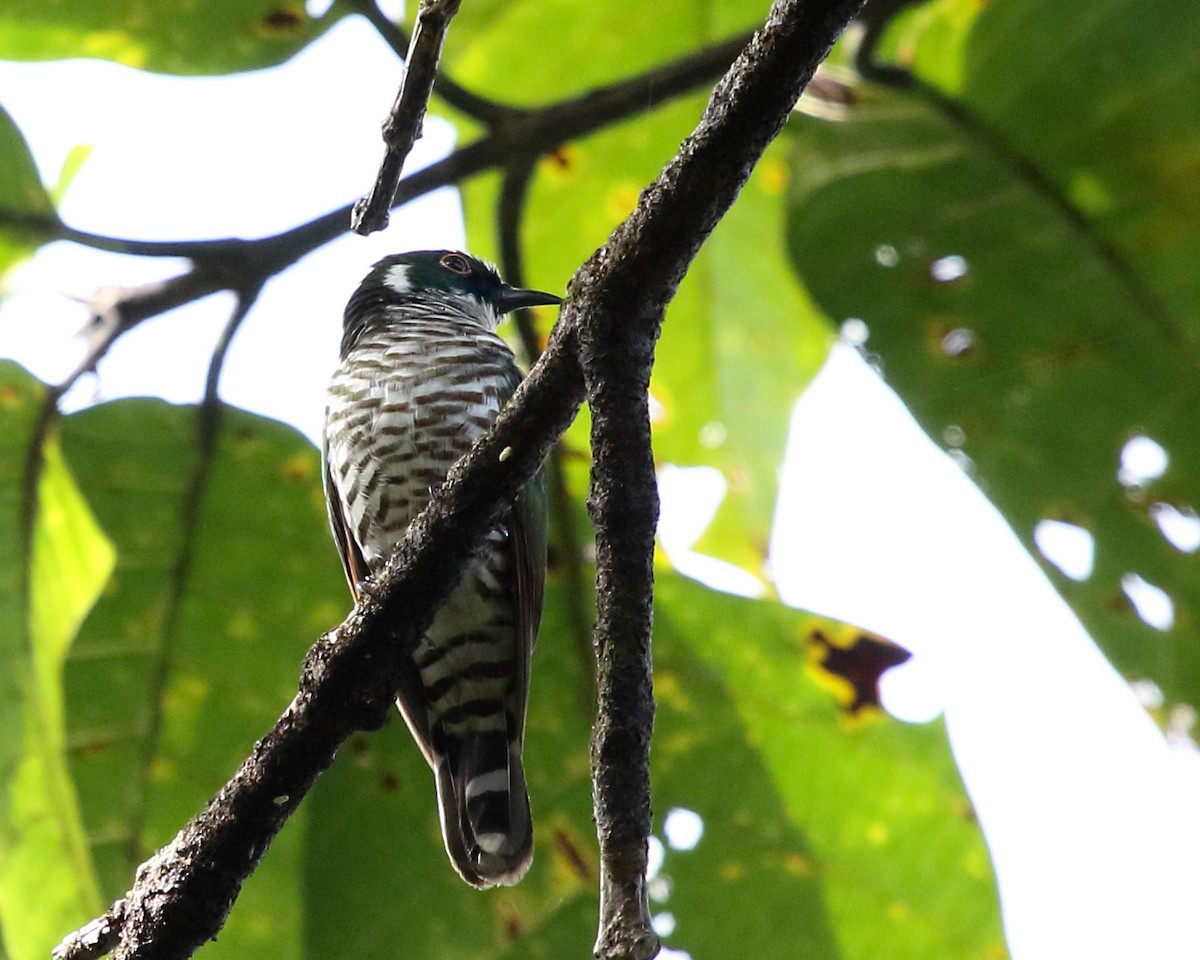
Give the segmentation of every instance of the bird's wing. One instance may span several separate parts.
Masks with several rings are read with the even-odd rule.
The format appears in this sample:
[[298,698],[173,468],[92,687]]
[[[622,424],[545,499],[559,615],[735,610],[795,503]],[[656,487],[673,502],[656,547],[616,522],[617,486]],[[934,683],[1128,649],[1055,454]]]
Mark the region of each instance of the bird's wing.
[[543,601],[547,543],[547,496],[544,473],[540,470],[522,490],[514,503],[510,523],[510,540],[513,556],[517,613],[518,647],[513,690],[514,713],[517,719],[516,742],[521,745],[523,737],[530,671],[530,660],[539,627]]
[[334,481],[329,463],[327,443],[323,442],[323,478],[325,497],[330,524],[353,599],[357,602],[360,596],[359,584],[367,578],[368,568],[363,554],[346,523],[343,511],[343,498]]

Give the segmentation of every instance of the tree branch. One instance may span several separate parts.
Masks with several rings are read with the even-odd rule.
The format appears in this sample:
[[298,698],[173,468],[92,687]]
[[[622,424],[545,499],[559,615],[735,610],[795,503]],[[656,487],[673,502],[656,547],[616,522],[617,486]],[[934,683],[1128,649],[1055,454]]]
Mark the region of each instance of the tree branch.
[[[194,820],[142,867],[128,896],[111,910],[107,922],[120,927],[118,958],[181,958],[217,933],[242,883],[284,822],[351,732],[381,726],[390,708],[402,661],[428,625],[484,536],[571,421],[585,394],[580,356],[601,364],[609,347],[628,352],[639,362],[616,397],[605,398],[594,370],[588,379],[605,411],[646,400],[631,393],[644,379],[666,305],[706,236],[734,199],[757,159],[781,126],[817,63],[859,6],[861,0],[776,0],[767,23],[719,84],[697,129],[640,200],[637,208],[571,280],[568,299],[545,352],[485,437],[451,471],[442,489],[409,529],[395,553],[349,618],[309,650],[296,698],[232,779]],[[646,924],[644,873],[649,816],[645,751],[597,771],[596,817],[607,881],[598,950],[602,958],[645,957],[655,941]],[[619,578],[605,560],[602,586],[616,590],[596,630],[595,645],[602,657],[601,701],[613,710],[596,733],[594,755],[608,758],[612,736],[636,731],[635,742],[648,745],[649,670],[645,609],[646,585]],[[597,508],[612,538],[612,558],[625,549],[619,528],[627,506],[600,493]],[[601,458],[623,470],[624,440]],[[645,524],[647,510],[632,506],[637,525]],[[612,808],[623,797],[634,801],[628,810]],[[644,537],[643,530],[630,536],[636,550]],[[65,947],[61,956],[82,957]]]
[[461,0],[421,0],[399,91],[382,130],[386,151],[375,183],[369,195],[355,204],[351,214],[350,227],[359,234],[366,235],[386,228],[400,181],[403,165],[415,142],[422,134],[423,120],[437,74],[444,38],[450,22],[460,6]]

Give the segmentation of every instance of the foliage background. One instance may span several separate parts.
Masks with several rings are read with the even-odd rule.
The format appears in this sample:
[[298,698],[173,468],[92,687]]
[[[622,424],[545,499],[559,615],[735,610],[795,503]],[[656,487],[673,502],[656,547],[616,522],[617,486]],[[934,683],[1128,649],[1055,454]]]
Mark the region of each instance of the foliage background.
[[[883,38],[880,57],[906,73],[856,75],[849,42],[834,52],[833,94],[796,116],[703,252],[669,313],[653,382],[656,456],[664,463],[715,466],[730,489],[700,547],[762,578],[789,408],[850,316],[863,318],[888,377],[932,436],[949,439],[1028,545],[1038,520],[1067,519],[1096,538],[1095,570],[1080,583],[1050,572],[1115,664],[1130,678],[1155,682],[1172,708],[1196,703],[1195,554],[1171,545],[1156,522],[1167,504],[1193,518],[1197,447],[1191,436],[1197,137],[1197,72],[1188,51],[1190,9],[1178,3],[1111,2],[1074,18],[1039,0],[935,0],[902,13]],[[0,381],[0,558],[0,712],[0,929],[5,957],[38,956],[125,890],[136,864],[172,834],[222,782],[290,698],[303,649],[346,611],[344,588],[324,527],[315,450],[294,428],[230,409],[206,449],[196,408],[143,399],[108,402],[36,429],[45,388],[11,363]],[[855,633],[776,603],[724,596],[673,574],[663,563],[656,616],[658,723],[654,759],[656,826],[676,806],[699,812],[706,830],[695,850],[668,850],[657,889],[676,924],[666,944],[695,956],[881,957],[1003,957],[993,872],[939,723],[907,727],[877,716],[850,724],[818,661],[814,630],[850,643]],[[460,885],[443,863],[428,775],[398,724],[351,744],[271,850],[209,954],[289,957],[349,949],[428,956],[530,956],[582,951],[594,925],[596,868],[587,779],[588,680],[572,626],[559,541],[529,721],[529,775],[540,855],[526,884],[482,897]],[[443,66],[460,83],[498,100],[533,105],[621,79],[754,26],[760,4],[474,3],[454,22]],[[338,6],[317,21],[290,7],[208,3],[182,11],[169,4],[9,4],[0,16],[0,57],[102,56],[141,69],[192,74],[237,72],[283,61],[349,12]],[[563,148],[538,164],[520,224],[527,282],[556,290],[629,208],[699,115],[704,89]],[[17,127],[0,116],[0,268],[15,265],[49,238],[27,219],[51,210],[61,189],[44,189]],[[469,247],[494,257],[498,177],[486,174],[462,185]],[[1137,617],[1120,582],[1131,571],[1168,590],[1176,625],[1161,635]],[[1169,451],[1169,468],[1146,485],[1117,483],[1122,446],[1144,434]],[[580,531],[586,440],[578,425],[568,439],[567,478]],[[45,446],[32,528],[27,450]],[[966,273],[939,283],[929,266],[947,255],[965,257]],[[1157,12],[1179,23],[1169,37],[1149,28]],[[442,106],[466,140],[477,126]]]

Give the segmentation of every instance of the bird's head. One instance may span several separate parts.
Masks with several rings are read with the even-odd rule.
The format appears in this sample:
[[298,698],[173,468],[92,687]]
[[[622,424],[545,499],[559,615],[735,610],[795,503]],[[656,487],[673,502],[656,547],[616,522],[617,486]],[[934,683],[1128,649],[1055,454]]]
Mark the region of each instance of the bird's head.
[[440,305],[463,312],[463,308],[493,329],[502,315],[522,307],[560,304],[562,299],[549,293],[516,287],[502,281],[494,267],[466,253],[449,250],[422,250],[390,255],[376,262],[347,305],[343,343],[343,356],[378,309],[390,305],[435,309]]

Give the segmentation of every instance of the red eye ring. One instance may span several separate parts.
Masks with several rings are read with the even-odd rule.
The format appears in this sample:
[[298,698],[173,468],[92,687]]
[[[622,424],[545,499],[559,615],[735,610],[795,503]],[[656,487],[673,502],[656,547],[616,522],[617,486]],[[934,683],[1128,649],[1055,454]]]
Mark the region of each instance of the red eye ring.
[[439,264],[449,270],[455,273],[466,277],[472,273],[472,268],[470,263],[465,256],[455,253],[448,253],[439,260]]

